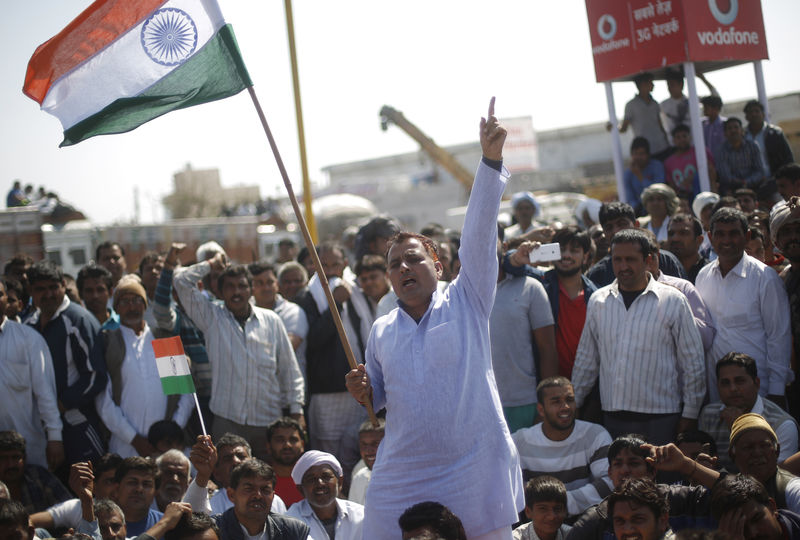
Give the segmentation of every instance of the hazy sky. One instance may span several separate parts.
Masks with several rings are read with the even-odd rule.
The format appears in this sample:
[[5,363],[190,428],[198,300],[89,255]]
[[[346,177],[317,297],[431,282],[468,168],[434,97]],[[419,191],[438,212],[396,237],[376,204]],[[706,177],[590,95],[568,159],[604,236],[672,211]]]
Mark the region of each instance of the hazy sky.
[[[496,95],[498,116],[532,116],[535,128],[541,130],[603,120],[608,116],[603,86],[595,82],[584,1],[580,0],[471,1],[467,0],[351,1],[294,1],[294,13],[309,164],[312,179],[322,179],[322,166],[417,150],[416,144],[396,127],[380,131],[378,111],[386,103],[398,109],[442,146],[476,139],[476,125],[491,95]],[[52,189],[100,224],[133,218],[133,188],[139,186],[142,222],[163,219],[160,197],[172,191],[172,174],[190,162],[194,168],[219,167],[224,185],[259,183],[263,196],[283,193],[283,186],[248,94],[166,115],[127,134],[98,137],[61,150],[62,125],[21,92],[27,62],[35,48],[55,34],[91,3],[86,0],[28,0],[9,2],[0,26],[5,77],[0,82],[0,107],[5,126],[0,135],[0,184],[4,196],[15,178]],[[296,189],[301,182],[283,1],[219,0],[224,14],[233,27],[256,89]],[[767,92],[776,95],[800,90],[796,24],[800,17],[798,0],[765,0],[762,4],[771,59],[764,64]],[[709,74],[725,101],[754,97],[756,92],[752,66],[745,65]],[[635,92],[632,82],[614,85],[618,113]],[[660,100],[667,96],[663,81],[656,84],[655,96]]]

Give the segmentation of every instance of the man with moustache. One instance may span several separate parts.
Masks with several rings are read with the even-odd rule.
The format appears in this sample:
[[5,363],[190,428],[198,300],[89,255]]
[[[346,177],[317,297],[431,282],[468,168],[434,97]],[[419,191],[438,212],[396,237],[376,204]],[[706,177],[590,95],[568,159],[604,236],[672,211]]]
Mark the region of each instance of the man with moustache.
[[[218,253],[210,259],[175,271],[174,286],[185,311],[205,336],[207,352],[212,374],[210,409],[215,415],[212,432],[216,439],[228,432],[242,436],[254,447],[257,456],[267,454],[266,427],[273,421],[282,416],[282,408],[289,408],[290,416],[305,425],[302,409],[304,402],[303,379],[288,335],[281,319],[274,311],[253,306],[249,302],[252,291],[252,275],[244,265],[228,265],[224,254]],[[217,286],[225,305],[210,302],[196,284],[212,271],[219,274]]]
[[333,454],[312,450],[305,453],[297,462],[292,471],[292,477],[305,498],[290,507],[286,515],[302,520],[311,528],[310,536],[315,539],[358,540],[362,539],[362,525],[364,514],[364,506],[338,497],[343,484],[343,469]]
[[688,214],[677,214],[671,218],[667,231],[669,250],[678,258],[686,273],[688,281],[694,284],[700,270],[708,263],[709,259],[700,253],[700,248],[703,243],[704,237],[702,224],[697,218]]
[[267,437],[270,459],[270,464],[276,475],[275,493],[289,506],[301,500],[303,496],[291,476],[293,468],[305,450],[304,433],[299,424],[293,419],[285,417],[272,422],[267,429]]

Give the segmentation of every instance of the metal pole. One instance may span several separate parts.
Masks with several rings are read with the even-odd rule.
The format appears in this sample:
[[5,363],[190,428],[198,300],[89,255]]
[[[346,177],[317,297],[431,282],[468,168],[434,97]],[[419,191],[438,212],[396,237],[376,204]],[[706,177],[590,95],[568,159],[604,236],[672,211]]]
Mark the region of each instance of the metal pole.
[[765,121],[769,122],[770,116],[768,100],[766,92],[765,85],[762,63],[761,59],[753,62],[753,63],[758,95],[758,99],[763,106]]
[[295,106],[303,186],[303,195],[306,219],[311,238],[316,245],[318,237],[315,219],[312,208],[312,195],[308,170],[301,101],[297,60],[294,34],[292,5],[291,0],[285,0],[285,6],[287,26],[287,31],[291,64]]
[[700,191],[710,191],[710,183],[706,150],[699,110],[697,106],[698,100],[696,83],[695,78],[696,74],[695,67],[693,62],[685,62],[683,65],[689,96],[689,110],[690,114],[692,138],[695,149],[696,160],[700,186]]
[[612,127],[611,129],[612,141],[612,154],[618,194],[619,201],[631,203],[626,200],[626,193],[624,187],[624,167],[621,140],[620,133],[618,129],[618,121],[615,108],[612,83],[608,81],[604,83],[605,87],[610,122]]

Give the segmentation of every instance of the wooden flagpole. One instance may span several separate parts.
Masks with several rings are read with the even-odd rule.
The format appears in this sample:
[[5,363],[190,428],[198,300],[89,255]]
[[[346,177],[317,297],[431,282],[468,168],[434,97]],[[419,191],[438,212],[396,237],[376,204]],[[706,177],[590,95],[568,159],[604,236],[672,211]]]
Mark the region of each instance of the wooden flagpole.
[[[312,259],[316,273],[319,278],[324,292],[338,333],[351,369],[356,369],[357,365],[352,349],[346,335],[343,324],[318,255],[305,220],[302,214],[277,146],[255,92],[252,86],[248,86],[247,89],[253,102],[279,169],[296,217],[304,238],[306,246]],[[365,406],[373,426],[378,427],[378,421],[370,401],[366,401]]]

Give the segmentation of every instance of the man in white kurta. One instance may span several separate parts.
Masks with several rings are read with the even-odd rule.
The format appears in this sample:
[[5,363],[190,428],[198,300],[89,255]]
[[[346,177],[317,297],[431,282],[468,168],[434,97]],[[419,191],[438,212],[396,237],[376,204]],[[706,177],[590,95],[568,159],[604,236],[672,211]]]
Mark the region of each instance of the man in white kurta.
[[436,281],[442,265],[414,238],[397,241],[390,247],[388,261],[390,279],[399,299],[399,307],[375,322],[366,350],[366,375],[362,366],[348,374],[348,389],[363,402],[370,382],[375,411],[386,406],[386,433],[378,452],[366,498],[364,537],[373,540],[394,539],[399,536],[398,519],[404,510],[416,503],[435,500],[451,509],[462,521],[469,539],[511,539],[511,526],[525,504],[519,458],[503,418],[491,362],[488,320],[493,304],[498,271],[496,251],[498,206],[506,183],[500,172],[505,131],[494,116],[492,103],[488,121],[481,121],[481,143],[484,157],[478,169],[466,215],[459,255],[462,265],[460,274],[443,293],[436,290]]

